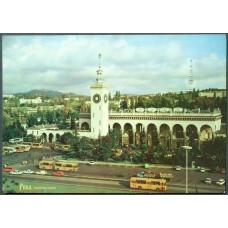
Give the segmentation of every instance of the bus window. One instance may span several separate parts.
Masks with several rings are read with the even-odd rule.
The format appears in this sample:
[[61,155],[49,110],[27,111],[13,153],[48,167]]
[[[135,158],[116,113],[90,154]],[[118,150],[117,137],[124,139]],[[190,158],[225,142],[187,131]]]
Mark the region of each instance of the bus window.
[[44,162],[40,164],[44,165],[50,165],[50,163]]
[[55,163],[55,165],[61,167],[63,165],[60,163]]

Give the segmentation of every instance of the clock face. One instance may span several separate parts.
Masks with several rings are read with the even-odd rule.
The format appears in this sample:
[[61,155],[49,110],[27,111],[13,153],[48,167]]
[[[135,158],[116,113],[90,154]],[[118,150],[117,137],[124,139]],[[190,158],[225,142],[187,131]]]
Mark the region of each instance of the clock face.
[[107,93],[106,95],[105,93],[104,98],[105,104],[107,101]]
[[101,99],[101,96],[99,94],[95,94],[93,97],[93,101],[96,103],[99,103]]

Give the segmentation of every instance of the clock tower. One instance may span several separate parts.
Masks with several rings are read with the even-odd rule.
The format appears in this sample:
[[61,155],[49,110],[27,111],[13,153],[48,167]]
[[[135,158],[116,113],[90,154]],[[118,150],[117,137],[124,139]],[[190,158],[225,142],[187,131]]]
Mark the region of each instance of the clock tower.
[[108,85],[103,82],[103,71],[101,68],[100,60],[101,58],[101,54],[98,55],[99,59],[99,67],[97,71],[97,76],[96,81],[95,83],[91,85],[91,134],[91,138],[96,139],[97,139],[101,136],[106,136],[108,133],[108,121],[109,117],[108,108]]

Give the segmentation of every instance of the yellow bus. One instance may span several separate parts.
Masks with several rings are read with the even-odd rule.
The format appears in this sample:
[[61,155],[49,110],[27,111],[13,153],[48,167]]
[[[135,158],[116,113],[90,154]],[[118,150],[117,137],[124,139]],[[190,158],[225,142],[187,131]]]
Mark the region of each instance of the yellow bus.
[[71,149],[71,145],[57,144],[54,146],[54,150],[61,151],[70,151]]
[[64,171],[75,172],[79,170],[78,164],[77,162],[61,160],[62,161],[47,160],[43,160],[39,162],[39,168],[42,169],[48,169],[53,170]]
[[43,148],[43,145],[41,143],[31,142],[23,142],[24,145],[30,145],[31,148]]
[[158,179],[142,177],[131,177],[130,180],[130,188],[144,189],[160,191],[165,191],[167,190],[167,186],[166,181],[165,179]]
[[16,150],[16,152],[21,152],[19,153],[24,152],[25,152],[24,149],[24,147],[20,145],[16,145],[14,146]]
[[79,170],[78,164],[77,162],[69,161],[56,161],[54,167],[55,165],[55,170],[67,171],[74,172],[75,172]]
[[30,145],[22,144],[18,144],[15,146],[17,146],[23,149],[23,152],[28,152],[30,150],[31,146]]
[[53,160],[43,160],[39,162],[39,168],[42,169],[48,169],[53,170],[55,168],[54,165],[55,161]]
[[32,148],[43,148],[43,145],[40,143],[36,143],[32,142],[31,147]]

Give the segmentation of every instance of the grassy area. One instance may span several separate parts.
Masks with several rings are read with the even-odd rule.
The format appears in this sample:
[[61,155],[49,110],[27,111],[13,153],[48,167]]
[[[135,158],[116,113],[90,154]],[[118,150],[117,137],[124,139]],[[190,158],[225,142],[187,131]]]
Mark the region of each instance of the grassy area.
[[32,181],[15,180],[12,178],[6,178],[4,179],[3,180],[3,192],[22,193],[28,194],[31,193],[54,193],[52,194],[60,193],[64,193],[84,194],[88,193],[89,194],[97,194],[101,193],[105,194],[116,194],[127,193],[126,191],[113,189],[100,188],[81,186],[61,184],[47,183]]

